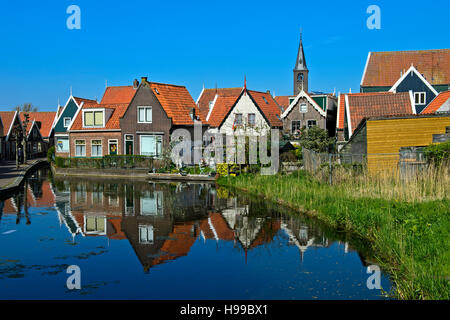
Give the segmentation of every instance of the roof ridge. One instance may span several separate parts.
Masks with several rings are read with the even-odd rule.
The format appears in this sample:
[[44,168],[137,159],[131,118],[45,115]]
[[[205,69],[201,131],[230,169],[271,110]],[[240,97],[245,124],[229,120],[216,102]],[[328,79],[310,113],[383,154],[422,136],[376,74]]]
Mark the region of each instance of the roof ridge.
[[182,85],[171,84],[167,83],[156,82],[152,81],[148,81],[148,83],[153,84],[161,85],[165,85],[177,87],[186,88],[186,86]]
[[450,48],[443,48],[439,49],[429,49],[413,50],[409,50],[391,51],[375,51],[370,53],[403,53],[408,52],[406,53],[417,52],[424,52],[441,51],[450,51]]

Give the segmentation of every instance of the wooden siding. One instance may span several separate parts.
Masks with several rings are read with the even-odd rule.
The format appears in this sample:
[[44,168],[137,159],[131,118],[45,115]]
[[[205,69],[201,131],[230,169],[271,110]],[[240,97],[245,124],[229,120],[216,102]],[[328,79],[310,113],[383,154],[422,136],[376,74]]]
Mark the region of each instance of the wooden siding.
[[371,120],[367,121],[367,140],[368,168],[370,172],[374,172],[389,169],[396,169],[399,159],[399,152],[401,147],[422,146],[433,144],[433,134],[445,134],[446,127],[450,126],[450,116],[446,117],[431,117],[404,119]]

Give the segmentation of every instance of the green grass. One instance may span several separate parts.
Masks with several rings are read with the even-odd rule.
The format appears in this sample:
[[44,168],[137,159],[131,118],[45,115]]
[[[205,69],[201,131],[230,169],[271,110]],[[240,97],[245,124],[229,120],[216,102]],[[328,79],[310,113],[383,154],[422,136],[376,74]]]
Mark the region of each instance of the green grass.
[[449,219],[450,205],[448,198],[410,202],[373,196],[350,194],[349,189],[339,185],[330,186],[319,182],[303,171],[300,171],[288,176],[278,175],[274,176],[244,175],[237,177],[223,177],[218,180],[219,185],[240,189],[294,209],[303,211],[334,227],[346,230],[367,241],[375,254],[375,258],[378,264],[389,273],[395,289],[393,293],[395,299],[449,299],[450,249],[449,239],[450,223]]

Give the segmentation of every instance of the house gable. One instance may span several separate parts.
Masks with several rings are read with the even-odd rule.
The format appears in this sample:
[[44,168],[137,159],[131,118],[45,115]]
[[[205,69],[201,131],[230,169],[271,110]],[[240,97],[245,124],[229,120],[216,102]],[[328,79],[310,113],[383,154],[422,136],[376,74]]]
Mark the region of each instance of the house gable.
[[431,85],[417,70],[414,66],[410,66],[412,67],[405,73],[400,78],[389,91],[392,92],[406,92],[413,91],[413,98],[415,93],[425,93],[425,104],[415,104],[416,113],[418,114],[439,94]]
[[58,118],[54,127],[55,134],[56,133],[66,133],[69,127],[64,127],[64,119],[69,117],[72,121],[80,106],[78,106],[74,98],[70,97],[66,104],[66,105],[61,113]]
[[222,133],[228,133],[232,132],[234,127],[235,123],[236,114],[242,114],[243,125],[246,126],[248,119],[248,114],[255,114],[255,128],[258,128],[262,130],[270,128],[270,125],[265,116],[253,99],[245,90],[241,94],[234,104],[230,109],[219,126],[219,131]]

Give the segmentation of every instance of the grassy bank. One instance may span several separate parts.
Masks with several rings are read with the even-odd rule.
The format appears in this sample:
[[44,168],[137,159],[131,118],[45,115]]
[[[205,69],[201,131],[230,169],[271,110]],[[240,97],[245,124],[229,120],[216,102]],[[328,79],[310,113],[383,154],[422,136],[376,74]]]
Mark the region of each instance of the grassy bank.
[[[353,185],[349,185],[348,179],[343,179],[332,186],[320,182],[305,172],[301,171],[288,176],[276,176],[242,175],[238,177],[223,177],[218,180],[219,185],[241,189],[253,194],[263,196],[270,200],[290,207],[297,210],[305,211],[332,226],[350,231],[360,237],[369,241],[378,263],[383,269],[388,271],[395,287],[395,296],[400,299],[450,299],[449,277],[450,273],[450,246],[449,242],[450,220],[449,200],[445,193],[438,196],[433,192],[433,188],[442,188],[442,182],[431,181],[425,184],[414,182],[403,183],[382,178],[376,179],[353,179]],[[415,190],[408,190],[407,183],[416,184]]]

